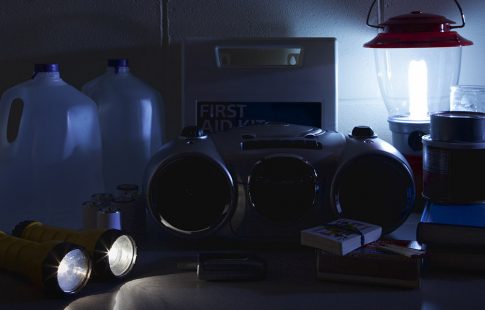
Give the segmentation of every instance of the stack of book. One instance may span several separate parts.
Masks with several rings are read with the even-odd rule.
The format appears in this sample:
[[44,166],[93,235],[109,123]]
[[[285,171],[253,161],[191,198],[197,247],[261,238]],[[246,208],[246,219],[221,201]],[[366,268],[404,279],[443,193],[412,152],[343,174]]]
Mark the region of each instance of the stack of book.
[[426,247],[426,255],[424,261],[426,268],[434,270],[449,270],[479,272],[485,272],[485,204],[447,205],[428,202],[423,211],[416,233],[417,241]]
[[318,279],[330,281],[375,284],[412,288],[420,287],[420,275],[422,251],[420,251],[418,243],[414,241],[394,240],[380,240],[382,231],[380,226],[349,219],[339,219],[339,220],[320,226],[307,229],[301,232],[301,244],[312,247],[316,249],[316,275]]
[[407,288],[420,288],[421,261],[422,253],[418,245],[415,241],[395,240],[378,240],[353,251],[344,256],[331,255],[321,250],[317,253],[317,276],[319,279],[336,281],[383,285]]

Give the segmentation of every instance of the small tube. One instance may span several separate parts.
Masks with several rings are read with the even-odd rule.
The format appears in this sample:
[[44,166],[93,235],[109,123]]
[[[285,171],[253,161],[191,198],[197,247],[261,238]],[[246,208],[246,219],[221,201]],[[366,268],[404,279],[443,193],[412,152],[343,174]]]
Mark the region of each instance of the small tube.
[[122,225],[121,214],[119,210],[120,209],[110,208],[105,208],[97,211],[97,228],[100,229],[116,229],[120,230],[122,229]]
[[83,218],[83,228],[86,229],[93,229],[97,227],[97,216],[99,208],[97,204],[93,201],[87,201],[82,204]]

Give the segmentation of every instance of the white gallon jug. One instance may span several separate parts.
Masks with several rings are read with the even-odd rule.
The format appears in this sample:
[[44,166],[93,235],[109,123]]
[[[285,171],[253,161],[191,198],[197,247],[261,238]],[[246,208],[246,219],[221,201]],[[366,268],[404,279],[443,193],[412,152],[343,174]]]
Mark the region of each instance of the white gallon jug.
[[3,93],[0,100],[0,229],[9,231],[19,222],[26,219],[37,220],[67,228],[80,228],[82,223],[82,203],[94,192],[104,192],[104,185],[102,177],[102,155],[99,122],[95,102],[80,91],[63,81],[60,75],[58,64],[36,64],[33,78],[12,87]]
[[141,188],[145,168],[152,155],[161,147],[164,137],[163,121],[164,117],[164,103],[161,94],[156,90],[130,72],[129,64],[127,59],[110,59],[105,73],[88,82],[82,87],[82,91],[89,96],[97,103],[102,136],[103,152],[103,171],[107,192],[114,192],[118,184],[136,184]]

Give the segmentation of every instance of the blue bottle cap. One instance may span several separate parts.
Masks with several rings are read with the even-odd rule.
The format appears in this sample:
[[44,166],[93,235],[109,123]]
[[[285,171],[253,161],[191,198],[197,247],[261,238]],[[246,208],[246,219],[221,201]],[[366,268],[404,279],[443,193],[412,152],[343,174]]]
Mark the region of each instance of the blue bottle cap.
[[59,65],[55,63],[46,63],[44,64],[35,64],[34,67],[34,71],[35,73],[42,72],[59,72]]
[[118,58],[114,59],[108,59],[108,63],[107,61],[108,67],[113,67],[117,68],[122,67],[128,67],[128,59],[124,58]]

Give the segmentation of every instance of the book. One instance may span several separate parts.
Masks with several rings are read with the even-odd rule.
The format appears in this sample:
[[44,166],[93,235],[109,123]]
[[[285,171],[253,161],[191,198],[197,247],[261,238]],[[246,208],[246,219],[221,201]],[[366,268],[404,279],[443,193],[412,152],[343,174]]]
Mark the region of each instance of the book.
[[428,202],[425,206],[416,230],[416,237],[417,241],[423,244],[429,244],[446,246],[461,246],[476,247],[485,249],[485,204],[447,205]]
[[441,246],[426,246],[426,254],[423,261],[425,269],[433,271],[458,272],[480,273],[482,277],[485,272],[485,249],[470,248],[443,246]]
[[341,218],[329,223],[306,229],[301,231],[300,237],[302,245],[313,247],[338,255],[344,255],[364,245],[379,239],[382,233],[382,229],[380,226],[356,220],[344,218]]
[[[321,280],[391,286],[405,288],[419,288],[421,284],[421,269],[424,253],[417,242],[412,240],[378,240],[355,250],[344,256],[337,255],[320,250],[317,250],[317,278]],[[392,248],[400,248],[409,255],[398,254],[398,252],[387,250],[389,246]]]

